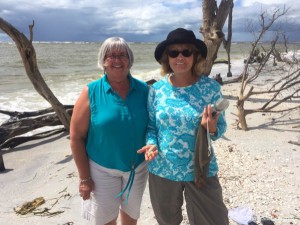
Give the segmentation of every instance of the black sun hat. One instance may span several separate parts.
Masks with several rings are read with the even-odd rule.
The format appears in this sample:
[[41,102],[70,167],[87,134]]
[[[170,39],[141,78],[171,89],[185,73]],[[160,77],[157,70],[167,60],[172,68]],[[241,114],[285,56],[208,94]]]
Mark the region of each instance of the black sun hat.
[[163,41],[157,45],[154,55],[155,55],[155,59],[159,62],[165,49],[168,45],[175,44],[193,44],[199,51],[203,58],[206,58],[207,54],[207,48],[205,43],[199,39],[196,39],[196,37],[193,31],[184,29],[185,28],[177,28],[169,33],[166,40]]

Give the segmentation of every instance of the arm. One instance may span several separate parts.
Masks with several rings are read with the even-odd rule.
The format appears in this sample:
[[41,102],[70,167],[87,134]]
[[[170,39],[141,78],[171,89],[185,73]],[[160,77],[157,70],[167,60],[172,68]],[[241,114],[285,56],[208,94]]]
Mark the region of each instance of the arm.
[[147,105],[149,116],[149,121],[147,130],[146,141],[147,145],[154,145],[158,146],[157,143],[157,130],[156,125],[155,108],[156,102],[155,97],[155,93],[153,88],[150,88],[149,94],[148,97],[148,101]]
[[86,152],[85,144],[89,127],[90,115],[90,108],[88,96],[88,87],[85,87],[79,97],[74,107],[70,127],[70,142],[72,153],[79,175],[80,180],[79,189],[80,193],[84,200],[90,198],[90,193],[93,188],[93,182],[90,177],[89,162]]

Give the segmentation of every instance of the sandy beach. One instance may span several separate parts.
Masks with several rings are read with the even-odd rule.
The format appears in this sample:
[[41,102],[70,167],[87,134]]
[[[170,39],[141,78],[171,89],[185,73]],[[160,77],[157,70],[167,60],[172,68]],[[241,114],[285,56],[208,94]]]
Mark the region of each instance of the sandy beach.
[[[291,141],[298,141],[300,137],[299,127],[295,128],[300,122],[300,110],[295,110],[289,113],[257,113],[247,116],[249,131],[238,130],[236,126],[236,99],[240,84],[236,83],[222,86],[224,96],[231,101],[226,113],[228,128],[223,138],[215,142],[214,146],[220,168],[219,175],[223,188],[223,197],[229,210],[241,206],[250,208],[253,212],[253,220],[260,224],[261,218],[266,217],[272,220],[277,225],[293,225],[300,224],[300,163],[300,146],[288,143]],[[81,201],[78,191],[78,175],[71,154],[68,134],[61,134],[46,139],[25,143],[11,150],[6,150],[4,156],[6,171],[0,174],[0,225],[46,225],[57,224],[62,225],[87,224],[80,216]],[[143,199],[139,225],[157,225],[152,209],[147,186]],[[13,209],[25,202],[33,200],[38,197],[43,197],[46,202],[38,207],[37,214],[17,215]],[[249,108],[256,108],[266,99],[260,96],[259,100],[252,98],[245,106]],[[189,224],[184,207],[184,225]],[[299,105],[299,101],[280,106],[284,108],[288,105]],[[230,219],[230,224],[237,224],[234,220]]]

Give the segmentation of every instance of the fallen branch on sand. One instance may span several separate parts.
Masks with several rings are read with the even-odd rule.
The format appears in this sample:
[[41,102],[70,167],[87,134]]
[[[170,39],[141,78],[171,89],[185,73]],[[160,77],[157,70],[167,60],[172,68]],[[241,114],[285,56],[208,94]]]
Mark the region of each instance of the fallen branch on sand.
[[[38,197],[33,200],[32,201],[23,203],[22,205],[15,208],[14,207],[14,212],[15,210],[16,214],[25,215],[31,213],[33,213],[33,215],[40,216],[45,216],[52,217],[60,214],[64,212],[63,210],[60,210],[52,212],[51,211],[55,205],[59,202],[59,200],[63,198],[69,197],[72,196],[68,193],[66,193],[61,195],[57,198],[54,198],[47,201],[54,200],[56,201],[48,207],[46,207],[42,209],[38,209],[39,207],[45,203],[46,203],[46,199],[45,201],[44,197]],[[58,193],[66,192],[67,188],[67,186],[63,191],[62,191]]]
[[45,203],[45,199],[42,197],[37,197],[39,198],[35,198],[33,201],[27,202],[26,202],[19,207],[14,208],[14,210],[17,214],[24,215],[25,215],[32,212],[41,205]]

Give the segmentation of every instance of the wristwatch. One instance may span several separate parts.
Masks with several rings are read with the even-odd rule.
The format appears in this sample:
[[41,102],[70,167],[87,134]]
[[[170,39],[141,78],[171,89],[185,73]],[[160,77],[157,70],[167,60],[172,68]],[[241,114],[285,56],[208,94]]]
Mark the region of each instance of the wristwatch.
[[218,127],[215,132],[209,132],[209,134],[213,136],[217,136],[218,134]]

